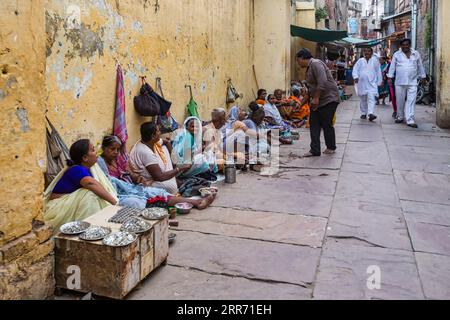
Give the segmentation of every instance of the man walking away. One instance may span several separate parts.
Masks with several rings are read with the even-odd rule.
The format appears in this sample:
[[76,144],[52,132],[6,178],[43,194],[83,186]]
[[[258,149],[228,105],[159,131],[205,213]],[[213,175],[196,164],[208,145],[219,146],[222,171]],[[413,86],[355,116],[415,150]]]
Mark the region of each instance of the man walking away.
[[374,56],[372,48],[364,48],[364,57],[358,60],[353,69],[353,77],[357,86],[357,90],[360,102],[361,119],[366,119],[369,114],[369,121],[374,121],[377,117],[375,114],[375,106],[378,95],[378,87],[381,86],[383,80],[380,66],[379,59]]
[[335,131],[333,125],[333,118],[339,103],[339,93],[337,85],[329,69],[323,61],[313,58],[309,50],[304,48],[299,51],[296,56],[297,62],[302,68],[307,68],[306,73],[306,81],[309,91],[302,101],[302,105],[312,99],[310,104],[311,108],[310,117],[310,132],[311,138],[310,151],[304,155],[305,157],[320,156],[321,154],[320,137],[322,128],[324,131],[325,142],[327,147],[323,154],[331,154],[335,153],[336,145]]
[[397,116],[396,123],[402,123],[406,116],[407,125],[413,128],[417,128],[414,117],[418,83],[418,78],[419,76],[422,80],[426,78],[426,74],[423,65],[420,53],[413,49],[411,49],[411,39],[403,39],[401,42],[401,49],[394,53],[388,75],[389,84],[392,85],[392,79],[395,75],[395,90],[397,105]]

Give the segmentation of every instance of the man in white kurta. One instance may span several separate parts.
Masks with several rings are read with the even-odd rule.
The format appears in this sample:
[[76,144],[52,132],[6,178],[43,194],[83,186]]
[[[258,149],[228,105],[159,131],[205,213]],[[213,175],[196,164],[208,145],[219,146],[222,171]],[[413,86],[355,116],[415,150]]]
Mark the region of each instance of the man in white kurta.
[[392,78],[395,78],[395,89],[397,108],[398,106],[396,123],[402,123],[406,117],[408,127],[418,128],[414,118],[415,112],[415,107],[418,84],[418,78],[425,79],[426,75],[420,54],[415,50],[411,48],[411,41],[408,39],[404,39],[401,43],[401,49],[394,53],[390,68],[387,76],[389,79],[390,84],[392,84]]
[[383,82],[379,59],[374,56],[372,48],[364,48],[364,56],[358,60],[353,69],[353,75],[357,88],[357,93],[360,99],[360,103],[361,119],[366,119],[368,115],[370,121],[374,121],[376,118],[375,111],[376,99],[378,96],[378,88]]

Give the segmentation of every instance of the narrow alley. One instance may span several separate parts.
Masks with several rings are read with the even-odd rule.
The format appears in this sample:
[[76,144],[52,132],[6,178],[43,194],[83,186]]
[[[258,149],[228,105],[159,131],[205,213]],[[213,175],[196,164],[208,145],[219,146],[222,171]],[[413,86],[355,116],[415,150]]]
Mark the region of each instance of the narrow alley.
[[[180,225],[176,230],[177,239],[171,247],[167,266],[162,267],[143,282],[129,295],[128,299],[389,299],[450,299],[450,293],[450,131],[435,127],[435,108],[417,105],[417,121],[420,125],[418,130],[393,123],[391,106],[378,106],[379,119],[374,123],[360,120],[357,97],[338,106],[336,129],[338,152],[334,155],[323,155],[319,158],[300,158],[308,150],[309,132],[302,128],[301,139],[292,146],[281,146],[280,172],[274,177],[264,177],[254,173],[239,174],[237,184],[220,186],[220,193],[213,207],[179,217]],[[367,284],[373,266],[379,267],[381,278],[380,288],[371,290]]]

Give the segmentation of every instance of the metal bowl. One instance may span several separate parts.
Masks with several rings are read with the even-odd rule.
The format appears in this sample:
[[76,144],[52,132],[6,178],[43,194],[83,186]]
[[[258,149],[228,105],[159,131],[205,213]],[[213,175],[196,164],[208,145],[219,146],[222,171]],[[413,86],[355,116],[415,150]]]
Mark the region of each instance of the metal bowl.
[[114,247],[119,247],[128,245],[132,243],[136,240],[138,236],[136,234],[122,231],[112,233],[106,236],[103,240],[103,244]]
[[60,231],[64,234],[70,235],[74,235],[82,233],[87,230],[90,226],[90,223],[83,221],[72,221],[74,222],[69,222],[65,224],[64,224],[60,227]]
[[185,202],[181,203],[179,203],[174,206],[177,208],[178,213],[183,214],[188,214],[193,207],[193,205],[189,203]]
[[206,197],[214,193],[213,192],[210,187],[203,187],[205,188],[200,188],[199,191],[202,197]]
[[90,226],[88,229],[79,236],[80,239],[88,241],[95,241],[103,239],[106,236],[111,233],[111,229],[107,227],[97,226]]

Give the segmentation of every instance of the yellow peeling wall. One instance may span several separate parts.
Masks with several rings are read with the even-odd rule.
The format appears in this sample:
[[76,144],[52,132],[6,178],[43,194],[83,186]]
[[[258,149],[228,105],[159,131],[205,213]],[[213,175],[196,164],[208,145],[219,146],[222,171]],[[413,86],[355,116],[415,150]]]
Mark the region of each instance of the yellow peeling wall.
[[272,92],[276,89],[288,89],[290,81],[290,40],[291,6],[291,0],[255,0],[255,59],[254,61],[257,80],[260,87]]
[[[215,107],[225,107],[226,81],[231,78],[239,93],[244,93],[244,98],[237,101],[242,105],[247,105],[250,99],[254,99],[252,91],[257,90],[252,71],[253,57],[253,6],[251,0],[185,0],[181,1],[109,0],[70,0],[53,1],[47,0],[45,8],[47,39],[46,81],[48,94],[47,106],[49,118],[53,121],[68,145],[80,137],[88,137],[99,143],[103,135],[111,132],[113,122],[116,80],[116,57],[121,64],[124,72],[126,99],[126,114],[129,136],[129,148],[139,137],[139,125],[150,118],[140,117],[134,110],[133,99],[140,87],[139,75],[146,75],[150,84],[154,86],[156,77],[161,77],[164,93],[167,99],[173,102],[172,111],[179,123],[185,118],[186,105],[189,99],[189,90],[185,88],[186,83],[192,85],[194,97],[199,106],[199,112],[203,119],[208,119],[211,109]],[[79,12],[79,20],[67,17],[76,17]]]
[[42,213],[43,171],[45,167],[45,135],[43,117],[45,106],[45,32],[42,0],[1,0],[0,5],[0,168],[0,299],[38,299],[47,297],[53,294],[54,287],[53,268],[53,257],[49,255],[53,249],[53,241],[49,239],[52,230],[42,223]]
[[437,19],[438,23],[437,28],[437,49],[436,53],[437,85],[437,124],[442,128],[450,128],[450,35],[448,31],[450,28],[450,1],[446,0],[439,0],[437,6]]
[[[292,24],[302,27],[306,28],[315,29],[316,25],[315,14],[315,7],[314,2],[309,2],[297,1],[296,3],[295,10],[292,10],[293,14],[292,20]],[[308,41],[304,39],[297,37],[291,37],[291,70],[292,78],[296,80],[305,80],[305,73],[306,69],[301,69],[296,62],[296,53],[302,48],[308,48],[315,56],[316,47],[316,43]]]
[[166,98],[173,102],[172,111],[178,121],[183,122],[189,97],[185,84],[191,84],[202,119],[208,119],[212,108],[225,106],[227,80],[231,78],[236,88],[245,97],[237,101],[244,107],[252,100],[257,89],[253,72],[254,64],[260,81],[268,89],[285,88],[289,82],[290,40],[289,30],[290,16],[290,0],[284,0],[70,0],[0,0],[0,138],[2,142],[0,149],[0,299],[23,298],[41,299],[52,295],[54,283],[52,249],[51,230],[42,223],[45,159],[45,114],[52,121],[68,146],[80,138],[90,138],[98,145],[103,135],[112,132],[116,86],[116,59],[121,63],[124,72],[126,101],[126,115],[129,138],[128,149],[139,137],[139,125],[148,119],[135,114],[132,100],[140,88],[139,75],[145,75],[154,87],[155,77],[161,77]]

